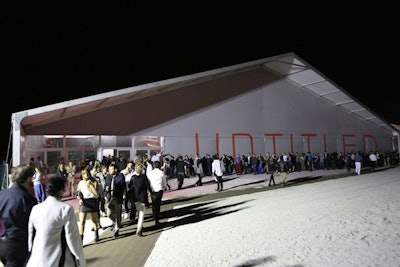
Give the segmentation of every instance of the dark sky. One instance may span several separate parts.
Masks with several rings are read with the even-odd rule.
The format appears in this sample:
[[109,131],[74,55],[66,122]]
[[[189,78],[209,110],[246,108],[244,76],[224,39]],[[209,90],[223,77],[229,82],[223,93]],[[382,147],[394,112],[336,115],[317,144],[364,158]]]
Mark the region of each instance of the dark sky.
[[394,1],[342,1],[321,1],[317,4],[306,1],[180,1],[179,5],[167,0],[159,4],[138,4],[134,1],[130,4],[110,4],[106,6],[62,5],[56,2],[50,6],[26,6],[21,3],[2,9],[0,19],[1,26],[0,53],[1,70],[0,88],[3,95],[3,109],[1,117],[0,156],[6,157],[9,139],[12,113],[91,95],[233,65],[286,53],[294,52],[335,83],[390,123],[400,124],[398,98],[395,97],[399,73],[399,4]]

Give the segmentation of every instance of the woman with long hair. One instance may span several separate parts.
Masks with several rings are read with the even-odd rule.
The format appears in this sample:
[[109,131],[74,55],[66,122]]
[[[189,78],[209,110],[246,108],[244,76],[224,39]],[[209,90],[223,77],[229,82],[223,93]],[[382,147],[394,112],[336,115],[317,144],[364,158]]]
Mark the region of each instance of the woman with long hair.
[[68,182],[68,186],[70,191],[70,196],[75,196],[75,181],[76,167],[73,163],[72,161],[69,161],[67,166],[65,168],[67,175]]
[[45,187],[43,183],[42,182],[42,168],[39,166],[35,166],[35,172],[32,178],[33,186],[35,195],[37,199],[38,203],[44,202],[47,196],[46,197]]
[[99,206],[98,202],[99,194],[99,184],[97,180],[93,177],[88,169],[82,169],[81,174],[82,180],[79,181],[77,188],[79,204],[79,232],[83,241],[84,233],[85,223],[88,212],[91,217],[91,219],[95,233],[95,241],[97,242],[99,239],[99,232],[98,234],[99,227],[98,216]]

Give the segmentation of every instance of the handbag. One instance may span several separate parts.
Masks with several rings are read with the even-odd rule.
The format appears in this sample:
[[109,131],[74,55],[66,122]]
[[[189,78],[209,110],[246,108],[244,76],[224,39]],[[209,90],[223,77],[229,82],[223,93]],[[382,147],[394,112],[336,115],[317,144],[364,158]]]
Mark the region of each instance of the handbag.
[[83,201],[83,205],[88,208],[93,210],[97,209],[98,205],[98,198],[84,198],[83,193],[80,191],[77,192],[79,199],[81,199]]
[[108,207],[110,210],[114,210],[115,208],[115,200],[113,197],[108,203]]

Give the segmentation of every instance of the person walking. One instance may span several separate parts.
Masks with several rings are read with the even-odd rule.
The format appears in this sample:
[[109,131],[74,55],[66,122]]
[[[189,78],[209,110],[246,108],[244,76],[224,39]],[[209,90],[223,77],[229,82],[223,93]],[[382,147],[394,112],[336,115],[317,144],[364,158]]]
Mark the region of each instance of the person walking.
[[[273,183],[274,187],[276,185],[274,177],[274,174],[276,170],[276,163],[277,165],[275,158],[271,155],[268,159],[268,171],[270,175],[269,182],[268,186],[271,186]],[[268,176],[268,173],[267,174]]]
[[195,175],[197,178],[197,182],[196,180],[195,186],[202,186],[202,177],[204,176],[203,169],[200,156],[196,153],[195,156],[194,163],[193,167],[194,167]]
[[[97,218],[98,224],[98,229],[101,229],[102,227],[100,221],[100,219],[104,210],[105,206],[104,205],[104,189],[103,185],[100,180],[98,176],[98,174],[101,174],[100,167],[99,165],[95,164],[91,170],[89,170],[92,177],[97,181],[98,185],[98,202],[97,200],[98,206]],[[91,231],[95,231],[94,227],[92,227]],[[104,214],[105,216],[105,211]],[[103,211],[102,209],[103,207]]]
[[33,187],[36,198],[38,202],[39,203],[43,202],[46,198],[45,186],[44,185],[42,182],[42,170],[40,166],[37,166],[33,168],[35,168],[35,172],[33,176],[32,183],[33,181]]
[[108,174],[108,169],[107,165],[101,165],[100,169],[102,170],[96,174],[95,177],[99,183],[100,185],[99,191],[100,191],[99,203],[100,211],[101,216],[106,217],[105,200],[105,180]]
[[113,225],[114,237],[115,238],[119,236],[119,229],[123,227],[121,223],[122,219],[122,210],[123,196],[125,192],[126,188],[125,179],[123,174],[119,172],[117,167],[115,163],[111,163],[108,168],[108,174],[106,178],[105,188],[107,204],[107,216],[113,221]]
[[176,175],[176,161],[174,156],[172,155],[170,155],[169,166],[169,170],[167,174],[168,178],[174,178]]
[[159,225],[161,202],[164,190],[168,189],[167,188],[167,183],[166,176],[162,170],[160,169],[162,164],[158,161],[154,161],[153,164],[154,169],[148,173],[147,172],[147,177],[149,181],[150,185],[151,193],[152,206],[153,218],[155,222],[155,225]]
[[221,162],[217,154],[216,153],[213,157],[212,168],[212,174],[217,183],[217,187],[216,191],[220,192],[223,191],[223,179],[222,181],[223,172],[221,166]]
[[129,218],[131,224],[133,224],[135,220],[137,211],[134,202],[133,196],[133,192],[129,186],[132,177],[135,173],[134,163],[129,161],[125,169],[121,171],[125,178],[126,187],[125,196],[123,200],[124,218],[127,219]]
[[168,173],[169,175],[170,163],[169,158],[165,158],[164,160],[163,158],[163,161],[161,169],[164,173],[166,176],[167,180],[167,184],[168,190],[171,190],[171,187],[168,182],[169,177]]
[[355,163],[355,173],[358,175],[362,174],[361,173],[361,168],[363,160],[363,157],[362,157],[360,152],[359,152],[355,155],[354,159]]
[[142,232],[143,228],[143,224],[145,212],[146,202],[148,196],[147,192],[151,190],[150,187],[149,181],[146,175],[146,170],[145,166],[141,163],[135,165],[135,174],[131,178],[131,182],[130,180],[129,186],[133,191],[133,196],[132,198],[138,212],[138,219],[137,224],[136,235],[143,236]]
[[48,198],[42,204],[34,206],[30,214],[28,227],[29,231],[28,249],[30,254],[26,267],[51,266],[78,266],[82,267],[86,266],[86,262],[84,254],[82,242],[80,238],[74,208],[70,205],[62,201],[66,183],[65,178],[60,176],[53,176],[48,183]]
[[179,190],[181,190],[184,182],[185,174],[185,163],[182,156],[180,154],[177,159],[176,165],[177,171],[177,181],[178,185],[177,188]]
[[32,209],[37,203],[36,198],[28,192],[32,186],[32,178],[34,174],[34,167],[27,165],[22,165],[15,167],[12,177],[12,185],[4,190],[0,191],[0,221],[2,221],[5,229],[0,238],[0,259],[4,266],[24,266],[25,263],[28,256],[28,227],[29,217]]
[[81,176],[82,180],[80,180],[77,187],[79,207],[79,231],[82,241],[84,237],[84,232],[87,214],[90,214],[92,223],[95,234],[95,241],[97,242],[99,239],[99,219],[98,221],[99,207],[98,201],[99,195],[99,184],[97,180],[93,177],[88,169],[83,169],[81,172]]

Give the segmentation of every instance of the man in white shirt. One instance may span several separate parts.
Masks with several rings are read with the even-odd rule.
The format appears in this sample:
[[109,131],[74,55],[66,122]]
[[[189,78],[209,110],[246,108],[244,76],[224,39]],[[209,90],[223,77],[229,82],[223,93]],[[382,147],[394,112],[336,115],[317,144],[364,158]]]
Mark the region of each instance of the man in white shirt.
[[151,193],[152,207],[153,217],[156,225],[160,224],[159,220],[161,203],[162,198],[164,190],[168,189],[167,188],[167,183],[166,176],[162,170],[161,169],[161,165],[160,161],[157,161],[153,162],[153,170],[152,170],[146,174],[148,178],[150,183]]
[[370,151],[369,159],[371,163],[372,170],[375,171],[375,169],[377,166],[377,157],[375,153],[371,152]]
[[151,158],[151,160],[154,164],[155,161],[157,161],[161,162],[162,151],[161,151],[158,153],[154,152],[154,153]]
[[223,182],[222,178],[223,172],[221,167],[221,163],[218,157],[219,156],[215,154],[213,157],[212,168],[212,174],[215,179],[217,183],[217,187],[216,191],[220,191],[219,192],[223,191]]

